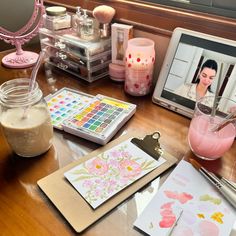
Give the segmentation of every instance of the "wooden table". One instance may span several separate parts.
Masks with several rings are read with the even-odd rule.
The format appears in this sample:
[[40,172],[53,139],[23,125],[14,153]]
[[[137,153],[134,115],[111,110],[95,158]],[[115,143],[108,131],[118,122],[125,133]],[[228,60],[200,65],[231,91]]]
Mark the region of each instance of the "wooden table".
[[[48,235],[74,235],[75,231],[72,228],[39,188],[37,185],[37,181],[64,166],[76,160],[100,146],[94,143],[58,130],[54,130],[54,138],[53,145],[47,153],[41,156],[29,159],[16,156],[11,150],[4,138],[1,129],[0,131],[0,235],[35,235],[45,236]],[[135,114],[118,132],[113,138],[116,138],[127,132],[138,131],[140,135],[145,135],[157,130],[161,132],[161,146],[167,151],[179,159],[195,158],[189,149],[187,141],[187,135],[190,119],[184,117],[152,103],[151,94],[144,97],[133,97],[125,93],[123,87],[123,83],[114,82],[107,77],[99,80],[90,84],[82,80],[65,73],[61,71],[55,72],[50,76],[46,76],[44,67],[42,66],[37,77],[37,80],[45,96],[46,95],[63,87],[69,87],[93,95],[102,94],[133,103],[137,105],[137,110]],[[142,234],[133,228],[133,223],[136,218],[141,206],[145,206],[148,202],[152,193],[151,188],[158,188],[159,186],[166,178],[173,168],[165,174],[153,181],[152,187],[148,185],[139,192],[146,196],[146,202],[144,199],[137,207],[136,193],[85,231],[82,235],[89,235],[94,236],[99,235],[129,236]],[[214,171],[231,180],[236,181],[236,141],[228,153],[222,158],[216,161],[198,161],[210,170]],[[32,68],[24,69],[8,69],[1,66],[0,75],[0,84],[8,80],[21,77],[29,77]],[[236,235],[236,224],[232,231],[231,236]],[[0,55],[0,59],[7,53],[3,51]]]

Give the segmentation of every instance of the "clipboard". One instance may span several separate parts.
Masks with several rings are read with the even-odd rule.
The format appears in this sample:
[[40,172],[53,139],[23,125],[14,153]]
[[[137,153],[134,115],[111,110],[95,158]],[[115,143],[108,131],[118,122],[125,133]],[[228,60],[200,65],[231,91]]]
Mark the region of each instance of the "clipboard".
[[[147,174],[138,180],[128,187],[124,189],[103,204],[97,209],[93,210],[87,202],[83,198],[64,177],[64,173],[77,165],[78,165],[95,156],[108,150],[122,142],[133,137],[137,137],[138,136],[131,133],[122,136],[116,139],[102,147],[90,153],[79,160],[70,164],[39,180],[37,183],[40,188],[46,195],[74,229],[78,233],[80,233],[90,226],[111,210],[117,206],[129,197],[140,189],[165,171],[173,165],[178,161],[175,157],[168,153],[163,150],[157,154],[166,159],[166,160],[163,164]],[[147,135],[148,139],[145,140],[147,141],[150,139],[150,135]],[[143,139],[134,138],[135,141]]]

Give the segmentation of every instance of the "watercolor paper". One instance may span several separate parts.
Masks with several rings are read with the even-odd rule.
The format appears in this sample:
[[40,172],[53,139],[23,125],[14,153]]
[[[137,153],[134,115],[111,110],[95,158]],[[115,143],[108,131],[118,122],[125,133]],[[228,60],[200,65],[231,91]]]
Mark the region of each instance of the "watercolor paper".
[[232,228],[236,218],[236,213],[232,206],[228,203],[212,184],[207,181],[191,164],[183,160],[182,160],[170,175],[163,185],[134,223],[135,226],[150,235],[168,235],[169,230],[174,224],[177,217],[176,210],[175,209],[181,208],[183,212],[177,224],[171,234],[173,236],[228,236]]
[[114,195],[156,168],[166,161],[164,158],[160,157],[157,161],[139,148],[130,142],[130,139],[98,155],[64,173],[64,175],[68,180],[89,204],[95,209]]

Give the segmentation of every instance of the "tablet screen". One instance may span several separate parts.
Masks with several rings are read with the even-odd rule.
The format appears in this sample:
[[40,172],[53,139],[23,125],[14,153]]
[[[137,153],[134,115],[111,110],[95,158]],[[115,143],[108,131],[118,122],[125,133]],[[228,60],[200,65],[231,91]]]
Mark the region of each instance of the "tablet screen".
[[196,100],[204,96],[208,96],[218,94],[218,95],[235,99],[236,90],[235,92],[236,82],[235,76],[236,70],[235,66],[236,58],[236,42],[193,31],[177,28],[173,33],[161,71],[156,86],[153,96],[153,102],[157,103],[186,116],[191,117],[194,109]]

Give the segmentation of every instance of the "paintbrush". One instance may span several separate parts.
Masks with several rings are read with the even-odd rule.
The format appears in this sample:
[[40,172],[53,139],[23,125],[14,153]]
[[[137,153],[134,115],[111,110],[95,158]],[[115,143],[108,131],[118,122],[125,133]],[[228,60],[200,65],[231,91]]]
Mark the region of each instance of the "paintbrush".
[[196,160],[192,159],[190,159],[190,162],[193,166],[196,169],[205,177],[216,187],[219,191],[231,204],[235,209],[236,207],[236,195],[235,191],[234,191],[225,184],[224,183],[220,181],[220,179],[216,177],[217,176],[211,173],[199,164]]
[[216,176],[219,180],[230,188],[234,191],[235,191],[236,194],[236,183],[233,182],[228,180],[229,179],[227,179],[223,177],[218,174],[212,173],[211,171],[212,174]]

